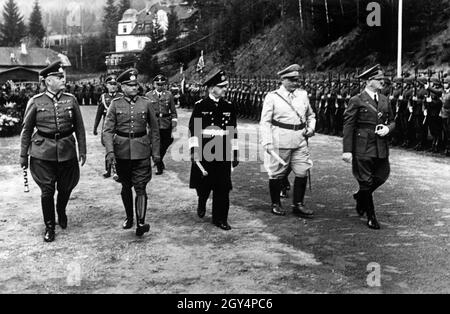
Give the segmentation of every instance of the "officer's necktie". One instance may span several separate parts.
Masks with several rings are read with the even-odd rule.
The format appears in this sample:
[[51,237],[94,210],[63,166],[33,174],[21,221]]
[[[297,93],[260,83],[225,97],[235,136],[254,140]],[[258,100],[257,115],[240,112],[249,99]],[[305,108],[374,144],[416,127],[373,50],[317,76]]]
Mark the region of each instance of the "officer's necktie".
[[377,94],[374,94],[374,100],[378,108],[378,98]]

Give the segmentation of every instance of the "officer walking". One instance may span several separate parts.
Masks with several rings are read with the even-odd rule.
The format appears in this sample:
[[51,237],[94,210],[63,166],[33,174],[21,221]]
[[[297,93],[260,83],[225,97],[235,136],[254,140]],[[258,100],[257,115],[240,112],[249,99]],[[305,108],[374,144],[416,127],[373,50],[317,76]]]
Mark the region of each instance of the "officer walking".
[[231,230],[228,220],[228,215],[230,203],[229,194],[232,189],[231,170],[239,165],[238,153],[236,112],[233,105],[224,99],[228,85],[228,79],[224,72],[219,70],[209,77],[204,83],[208,88],[208,96],[196,103],[189,123],[190,138],[189,143],[191,154],[192,165],[190,179],[190,188],[197,190],[198,200],[197,214],[202,219],[206,213],[206,203],[211,192],[213,192],[212,217],[213,224],[226,231]]
[[[113,100],[107,112],[103,135],[106,151],[106,158],[108,165],[116,164],[116,168],[122,188],[121,195],[127,218],[123,224],[123,229],[131,229],[133,225],[133,199],[132,186],[136,191],[135,206],[137,224],[136,235],[141,237],[150,230],[149,224],[145,224],[148,197],[145,189],[152,176],[150,157],[153,157],[153,162],[157,164],[161,162],[160,155],[160,142],[158,124],[154,110],[149,99],[138,95],[139,87],[137,79],[137,69],[129,69],[120,75],[116,81],[121,84],[124,95]],[[151,129],[147,135],[147,125]]]
[[353,174],[359,185],[359,191],[353,196],[357,202],[356,210],[360,216],[367,212],[367,224],[370,229],[380,229],[379,223],[377,222],[372,194],[379,187],[384,184],[388,177],[390,172],[388,139],[387,135],[395,129],[394,114],[388,100],[385,96],[379,93],[383,86],[382,84],[384,77],[378,64],[360,75],[359,78],[367,81],[365,90],[361,93],[351,98],[347,109],[344,116],[343,160],[348,163],[352,162]]
[[308,138],[314,135],[315,125],[315,115],[307,97],[307,92],[298,88],[300,65],[294,64],[278,73],[282,80],[282,85],[278,90],[268,93],[265,99],[262,112],[260,125],[262,138],[262,144],[266,152],[264,164],[269,176],[269,186],[272,204],[272,214],[283,216],[287,213],[283,210],[280,200],[280,192],[282,188],[282,180],[291,168],[295,176],[293,202],[293,213],[299,217],[312,218],[313,212],[305,207],[304,200],[307,183],[307,175],[312,166],[308,145]]
[[[123,96],[121,93],[118,93],[118,87],[115,74],[110,76],[108,76],[105,82],[106,84],[107,92],[102,94],[100,97],[96,115],[93,133],[96,137],[98,134],[98,127],[103,118],[102,133],[103,131],[104,123],[107,111],[113,99]],[[108,178],[111,177],[111,165],[107,165],[105,160],[105,168],[106,172],[103,175],[104,178]],[[101,134],[101,142],[104,147],[103,134]]]
[[[58,223],[62,229],[67,229],[67,221],[66,208],[72,191],[78,183],[80,174],[75,143],[74,132],[78,143],[79,159],[83,167],[86,161],[86,142],[84,125],[78,102],[73,95],[61,92],[65,89],[65,76],[61,61],[56,61],[40,72],[45,81],[46,91],[31,98],[27,106],[21,136],[21,142],[20,163],[23,168],[28,169],[28,159],[30,155],[30,169],[33,178],[41,190],[41,203],[46,230],[44,238],[45,242],[53,242],[55,238],[55,205],[54,201],[55,185],[58,192],[56,206],[58,217]],[[37,132],[33,133],[36,128]]]
[[172,131],[176,128],[177,124],[178,118],[173,94],[169,91],[166,90],[167,78],[162,75],[157,75],[153,81],[155,89],[145,95],[150,99],[151,104],[158,120],[160,136],[160,149],[161,163],[156,164],[157,170],[156,175],[162,175],[165,168],[164,159],[168,149],[173,142]]

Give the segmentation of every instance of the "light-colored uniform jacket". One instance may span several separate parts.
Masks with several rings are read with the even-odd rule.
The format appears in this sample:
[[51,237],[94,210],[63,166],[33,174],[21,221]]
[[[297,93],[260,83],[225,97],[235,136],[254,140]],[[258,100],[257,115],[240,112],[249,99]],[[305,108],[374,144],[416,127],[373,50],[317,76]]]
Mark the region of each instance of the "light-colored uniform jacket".
[[[274,120],[281,123],[295,125],[305,123],[307,130],[314,131],[316,123],[315,116],[310,104],[306,90],[297,89],[293,94],[292,97],[285,87],[281,86],[277,91],[269,92],[266,97],[264,102],[261,116],[260,127],[263,148],[269,144],[273,144],[276,149],[295,149],[307,146],[307,142],[304,136],[304,129],[295,131],[281,128],[273,125],[272,122]],[[286,102],[288,100],[300,116],[300,118]]]

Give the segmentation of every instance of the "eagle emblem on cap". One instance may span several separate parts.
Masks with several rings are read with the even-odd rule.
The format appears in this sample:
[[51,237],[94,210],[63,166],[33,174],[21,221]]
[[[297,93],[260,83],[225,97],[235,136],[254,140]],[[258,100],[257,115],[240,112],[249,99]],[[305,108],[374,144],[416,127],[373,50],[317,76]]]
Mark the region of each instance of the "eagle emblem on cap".
[[58,71],[61,73],[64,73],[64,70],[61,66]]
[[225,81],[226,79],[225,75],[222,75],[221,78],[222,81]]
[[136,80],[136,76],[135,75],[131,75],[130,78],[130,80]]

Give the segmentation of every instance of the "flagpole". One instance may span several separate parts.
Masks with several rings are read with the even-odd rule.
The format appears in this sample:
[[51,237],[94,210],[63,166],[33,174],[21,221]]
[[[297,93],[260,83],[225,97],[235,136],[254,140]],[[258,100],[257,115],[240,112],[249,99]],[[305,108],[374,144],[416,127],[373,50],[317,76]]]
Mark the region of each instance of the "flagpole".
[[403,26],[402,28],[403,14],[403,0],[399,0],[398,23],[398,37],[397,66],[397,77],[401,77],[402,75],[402,32]]

